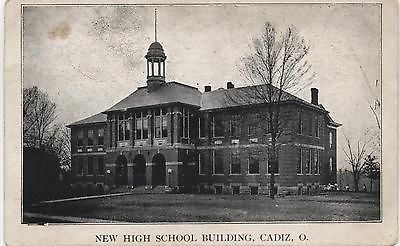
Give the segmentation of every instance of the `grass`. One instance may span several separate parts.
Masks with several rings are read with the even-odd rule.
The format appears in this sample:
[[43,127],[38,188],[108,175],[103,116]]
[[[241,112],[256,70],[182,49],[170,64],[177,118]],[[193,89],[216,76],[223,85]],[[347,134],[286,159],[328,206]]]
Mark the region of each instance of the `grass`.
[[50,204],[29,208],[29,212],[61,216],[71,216],[130,222],[238,222],[271,221],[357,221],[380,220],[379,197],[375,195],[356,193],[340,193],[320,196],[290,196],[277,198],[273,200],[266,196],[260,195],[256,196],[246,195],[208,195],[198,194],[194,195],[186,194],[135,194],[117,197],[112,197]]

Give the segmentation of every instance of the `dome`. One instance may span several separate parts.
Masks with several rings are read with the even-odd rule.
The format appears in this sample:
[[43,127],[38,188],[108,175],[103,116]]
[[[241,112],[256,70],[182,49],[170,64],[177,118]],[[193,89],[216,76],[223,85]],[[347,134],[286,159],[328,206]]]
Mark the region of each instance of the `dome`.
[[149,47],[146,57],[147,58],[153,57],[157,57],[166,58],[162,45],[158,42],[153,42]]

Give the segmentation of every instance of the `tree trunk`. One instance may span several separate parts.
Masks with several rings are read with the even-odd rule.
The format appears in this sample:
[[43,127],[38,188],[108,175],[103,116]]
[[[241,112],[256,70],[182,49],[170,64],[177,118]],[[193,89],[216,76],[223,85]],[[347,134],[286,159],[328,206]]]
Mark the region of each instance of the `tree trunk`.
[[355,176],[354,174],[354,186],[355,192],[359,192],[359,179],[356,174]]
[[372,190],[373,180],[374,179],[370,178],[370,191],[372,194]]

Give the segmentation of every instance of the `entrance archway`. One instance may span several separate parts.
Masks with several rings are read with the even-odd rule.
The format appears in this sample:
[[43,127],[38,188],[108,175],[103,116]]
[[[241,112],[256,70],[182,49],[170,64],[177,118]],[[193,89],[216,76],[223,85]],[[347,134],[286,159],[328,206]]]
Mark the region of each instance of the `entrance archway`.
[[140,155],[136,155],[133,161],[135,164],[133,171],[133,183],[138,186],[141,185],[145,185],[146,183],[146,161],[144,156],[139,154]]
[[116,164],[116,172],[115,170],[116,176],[116,186],[127,185],[127,159],[122,155],[121,155],[117,157]]
[[152,185],[156,186],[159,185],[166,185],[166,178],[165,157],[161,154],[157,154],[153,157],[152,162],[153,162],[152,175]]

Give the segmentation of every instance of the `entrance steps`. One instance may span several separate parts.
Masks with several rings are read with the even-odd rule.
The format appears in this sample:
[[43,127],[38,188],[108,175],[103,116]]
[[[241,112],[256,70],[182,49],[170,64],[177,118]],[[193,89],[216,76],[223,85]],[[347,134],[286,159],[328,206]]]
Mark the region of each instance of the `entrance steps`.
[[139,186],[135,187],[129,186],[121,186],[112,190],[111,193],[124,193],[128,192],[134,194],[164,194],[166,190],[166,187],[164,186],[152,186],[154,187],[148,186]]

